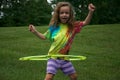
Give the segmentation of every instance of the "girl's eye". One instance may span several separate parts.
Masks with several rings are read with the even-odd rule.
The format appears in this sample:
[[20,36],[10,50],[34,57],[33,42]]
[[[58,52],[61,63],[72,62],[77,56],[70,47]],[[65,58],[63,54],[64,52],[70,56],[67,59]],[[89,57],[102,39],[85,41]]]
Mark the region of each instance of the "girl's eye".
[[69,12],[60,12],[60,14],[69,14]]
[[66,12],[66,14],[69,14],[69,12]]
[[60,12],[60,14],[63,14],[65,12]]

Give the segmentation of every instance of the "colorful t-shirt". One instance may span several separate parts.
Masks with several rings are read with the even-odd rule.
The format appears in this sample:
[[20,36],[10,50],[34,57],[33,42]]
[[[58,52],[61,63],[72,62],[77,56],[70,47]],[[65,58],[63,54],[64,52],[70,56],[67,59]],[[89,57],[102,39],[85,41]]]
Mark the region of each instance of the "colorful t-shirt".
[[60,54],[65,55],[67,55],[70,49],[72,42],[74,38],[75,34],[80,32],[83,25],[83,23],[81,22],[76,22],[74,25],[73,31],[71,32],[70,32],[67,24],[60,24],[60,25],[56,27],[50,26],[48,30],[44,33],[45,37],[51,41],[52,43],[48,53],[48,55],[62,55]]

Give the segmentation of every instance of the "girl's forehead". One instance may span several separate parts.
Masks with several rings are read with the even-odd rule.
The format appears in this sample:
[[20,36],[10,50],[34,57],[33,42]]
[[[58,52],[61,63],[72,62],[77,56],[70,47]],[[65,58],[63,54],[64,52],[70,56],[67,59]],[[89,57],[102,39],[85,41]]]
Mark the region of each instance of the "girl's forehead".
[[60,6],[60,11],[67,11],[65,10],[70,11],[70,7],[68,6],[62,6],[61,8]]

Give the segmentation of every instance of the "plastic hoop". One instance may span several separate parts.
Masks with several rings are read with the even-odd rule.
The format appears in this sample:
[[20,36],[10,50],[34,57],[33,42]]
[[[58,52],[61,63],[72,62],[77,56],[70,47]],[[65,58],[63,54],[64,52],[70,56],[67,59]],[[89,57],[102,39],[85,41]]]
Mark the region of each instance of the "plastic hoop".
[[68,59],[69,60],[73,61],[78,60],[85,60],[87,58],[85,56],[75,55],[40,55],[36,56],[32,56],[22,57],[18,59],[20,60],[24,60],[22,61],[27,60],[47,60],[51,58],[53,58],[57,59],[59,56],[59,58],[63,58],[63,57]]

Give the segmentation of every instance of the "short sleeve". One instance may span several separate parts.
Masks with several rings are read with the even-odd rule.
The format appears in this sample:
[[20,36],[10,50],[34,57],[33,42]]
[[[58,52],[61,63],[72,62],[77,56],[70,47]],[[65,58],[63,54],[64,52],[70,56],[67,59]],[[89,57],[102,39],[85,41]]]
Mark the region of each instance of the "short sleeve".
[[50,33],[51,35],[50,30],[47,30],[43,35],[48,39],[50,38]]
[[79,33],[81,30],[83,26],[83,22],[78,21],[74,23],[74,27],[75,33]]
[[51,41],[55,40],[52,38],[52,30],[53,30],[51,26],[43,35],[48,39]]

